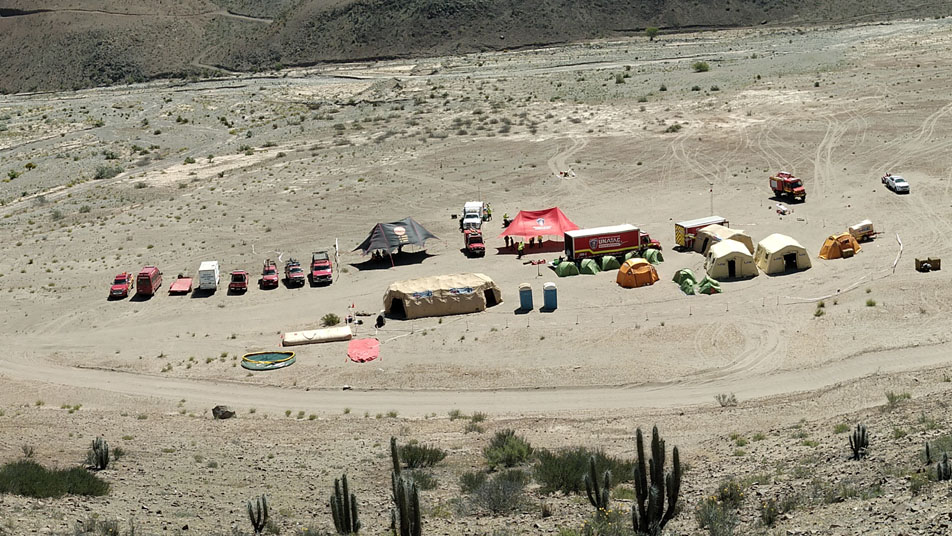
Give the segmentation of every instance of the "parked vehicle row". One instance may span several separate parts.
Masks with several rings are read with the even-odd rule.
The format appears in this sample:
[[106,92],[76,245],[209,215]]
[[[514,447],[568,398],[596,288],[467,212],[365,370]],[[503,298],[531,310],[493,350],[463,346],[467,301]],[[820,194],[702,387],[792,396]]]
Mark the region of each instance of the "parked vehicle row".
[[[162,273],[156,266],[144,266],[134,278],[132,272],[123,272],[115,276],[109,291],[108,299],[119,299],[126,298],[134,291],[136,296],[149,297],[155,295],[163,282]],[[312,286],[321,285],[330,285],[333,281],[333,267],[328,251],[317,251],[312,254],[310,273],[306,273],[297,260],[290,258],[284,265],[285,284],[289,287],[304,286],[309,277]],[[210,293],[217,291],[221,278],[220,265],[218,261],[205,261],[200,264],[195,290]],[[264,263],[258,284],[261,289],[277,288],[281,280],[276,263],[268,258]],[[251,284],[251,275],[245,270],[230,271],[227,289],[229,293],[237,294],[246,292]],[[180,276],[169,286],[169,293],[187,293],[193,291],[192,278]]]

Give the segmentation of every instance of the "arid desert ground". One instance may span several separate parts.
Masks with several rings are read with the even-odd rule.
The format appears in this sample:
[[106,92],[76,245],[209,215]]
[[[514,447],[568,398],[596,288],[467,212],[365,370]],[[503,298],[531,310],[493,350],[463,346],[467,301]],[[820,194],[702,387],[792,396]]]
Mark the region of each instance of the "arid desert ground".
[[[0,343],[0,462],[18,459],[27,444],[42,464],[64,467],[81,463],[92,437],[103,436],[127,453],[102,475],[113,487],[108,497],[38,500],[0,494],[0,534],[65,533],[92,514],[134,523],[141,533],[223,534],[248,529],[243,503],[256,494],[268,493],[276,526],[290,535],[306,527],[333,531],[327,501],[335,477],[346,471],[357,492],[367,534],[382,534],[389,525],[389,436],[436,445],[450,453],[434,471],[437,487],[421,493],[427,534],[554,534],[581,527],[592,511],[584,495],[542,495],[530,484],[527,502],[503,517],[460,505],[459,473],[486,468],[480,451],[497,429],[513,428],[541,449],[581,445],[632,458],[634,429],[657,426],[690,466],[683,485],[682,511],[668,527],[671,534],[701,534],[692,510],[726,478],[770,474],[750,481],[748,503],[738,509],[741,534],[945,534],[952,524],[948,482],[911,486],[925,470],[918,458],[923,444],[949,431],[950,271],[915,272],[915,257],[948,257],[952,232],[951,24],[944,19],[854,26],[708,32],[456,57],[326,66],[220,79],[0,97]],[[378,312],[391,281],[456,272],[485,272],[503,289],[504,304],[473,315],[388,322],[379,332],[381,358],[361,365],[346,360],[346,342],[298,347],[296,365],[277,371],[250,373],[237,364],[243,353],[279,348],[281,332],[317,328],[325,313]],[[665,246],[658,284],[623,290],[610,273],[559,279],[548,268],[522,264],[498,239],[503,214],[558,206],[580,227],[636,223]],[[674,223],[714,212],[759,240],[774,232],[792,235],[811,252],[813,267],[805,272],[725,283],[719,296],[685,296],[670,278],[681,267],[704,273],[701,254],[673,251]],[[309,260],[311,251],[331,248],[340,243],[339,276],[330,287],[251,289],[244,295],[168,296],[168,284],[178,273],[195,275],[201,260],[217,259],[225,272],[242,268],[257,276],[264,258]],[[411,216],[437,235],[420,263],[370,270],[355,248],[375,223]],[[485,258],[464,257],[454,214],[474,198],[492,203]],[[770,527],[760,526],[757,501],[813,490],[818,481],[865,491],[827,502],[804,500]],[[151,300],[106,300],[114,274],[158,265],[167,282]],[[819,260],[822,240],[865,218],[883,232],[852,259]],[[790,215],[778,216],[766,178],[783,169],[803,179],[809,195]],[[538,306],[543,281],[558,283],[559,310],[516,315],[518,284],[532,283]],[[870,427],[872,449],[868,460],[850,462],[847,436],[834,427],[864,422]],[[898,196],[879,183],[885,171],[904,175],[911,194]],[[221,403],[238,411],[236,420],[214,421],[209,409]],[[450,411],[489,416],[468,432]],[[525,260],[558,257],[560,244],[549,242],[545,251],[529,249]],[[721,408],[714,396],[732,392],[740,404]],[[911,397],[886,407],[886,392]],[[357,332],[371,337],[376,330],[366,322]]]

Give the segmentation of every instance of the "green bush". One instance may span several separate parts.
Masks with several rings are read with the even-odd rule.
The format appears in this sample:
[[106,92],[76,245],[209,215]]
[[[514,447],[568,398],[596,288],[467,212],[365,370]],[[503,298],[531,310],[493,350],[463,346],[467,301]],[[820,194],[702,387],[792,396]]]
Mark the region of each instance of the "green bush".
[[406,473],[409,477],[417,486],[420,490],[431,490],[436,488],[438,483],[437,478],[428,472],[420,470],[413,470]]
[[701,529],[706,529],[711,536],[729,536],[734,534],[734,530],[738,523],[738,519],[736,513],[727,505],[713,498],[706,498],[699,505],[695,511],[695,515],[698,525]]
[[578,493],[582,490],[584,476],[588,470],[589,458],[594,456],[596,463],[596,472],[600,474],[607,470],[611,471],[613,481],[617,484],[630,481],[633,473],[633,462],[612,457],[605,454],[600,450],[592,450],[581,446],[555,452],[544,449],[539,450],[536,454],[538,461],[534,469],[535,480],[541,485],[540,491],[547,494],[558,492],[565,494]]
[[706,72],[710,70],[710,67],[708,63],[703,61],[699,61],[692,64],[692,67],[695,72]]
[[466,472],[461,475],[459,483],[462,492],[468,494],[472,493],[488,480],[486,473],[480,472]]
[[122,167],[118,166],[111,166],[101,165],[96,168],[94,179],[99,180],[107,179],[115,177],[123,171]]
[[729,479],[724,481],[719,485],[715,495],[716,499],[717,500],[726,504],[733,508],[739,508],[743,501],[743,488],[740,483],[733,479]]
[[528,481],[528,475],[519,469],[497,473],[492,479],[486,479],[470,493],[473,503],[478,507],[488,511],[495,515],[511,513],[525,504],[525,487]]
[[534,453],[531,445],[524,437],[517,435],[514,430],[505,429],[496,433],[488,445],[484,448],[483,453],[491,470],[499,466],[512,467],[528,462]]
[[0,494],[6,493],[37,498],[57,498],[68,494],[75,495],[98,496],[106,495],[109,490],[109,483],[81,468],[63,469],[47,469],[34,461],[22,460],[8,463],[0,467]]
[[427,467],[432,467],[444,459],[448,455],[446,451],[436,447],[432,447],[415,443],[409,443],[399,447],[399,457],[405,467],[411,469]]
[[340,322],[340,317],[333,313],[327,313],[321,318],[321,322],[323,326],[328,327],[338,325]]

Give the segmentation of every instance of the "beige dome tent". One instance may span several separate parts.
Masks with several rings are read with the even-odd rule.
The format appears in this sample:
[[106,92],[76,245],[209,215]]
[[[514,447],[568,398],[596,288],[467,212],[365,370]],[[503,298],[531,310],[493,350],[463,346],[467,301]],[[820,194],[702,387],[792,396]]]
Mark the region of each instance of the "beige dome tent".
[[751,237],[742,230],[734,229],[718,224],[714,224],[705,227],[699,230],[693,246],[695,251],[703,253],[706,257],[711,246],[719,242],[727,240],[733,240],[742,243],[748,250],[750,254],[754,254],[754,246]]
[[754,257],[755,262],[758,268],[767,274],[778,274],[807,269],[812,266],[809,254],[796,240],[788,236],[775,233],[758,242]]
[[710,246],[705,262],[705,268],[709,277],[719,281],[728,279],[754,277],[759,273],[753,257],[742,242],[731,240],[724,240]]
[[440,316],[478,312],[503,302],[501,292],[491,278],[481,273],[462,273],[464,274],[442,275],[396,282],[390,285],[384,297],[384,308],[387,315],[396,318],[410,319],[431,316]]

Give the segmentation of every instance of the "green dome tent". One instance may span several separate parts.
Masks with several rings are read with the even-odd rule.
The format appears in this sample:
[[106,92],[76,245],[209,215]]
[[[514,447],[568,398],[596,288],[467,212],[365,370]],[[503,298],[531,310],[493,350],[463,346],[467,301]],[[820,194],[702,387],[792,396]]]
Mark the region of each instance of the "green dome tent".
[[680,288],[686,295],[696,295],[695,285],[692,279],[686,279],[680,284]]
[[646,249],[642,255],[646,260],[652,264],[658,264],[664,261],[663,257],[660,250],[654,249]]
[[595,275],[601,271],[598,265],[594,260],[590,258],[586,258],[581,261],[579,269],[579,273],[584,274],[591,275]]
[[563,277],[579,275],[579,271],[577,265],[573,262],[567,261],[563,261],[555,266],[555,272],[559,277]]
[[680,285],[686,280],[690,280],[692,283],[696,283],[697,279],[695,275],[692,270],[686,268],[680,270],[676,272],[673,278],[673,281]]
[[606,255],[601,258],[601,270],[603,271],[616,270],[620,268],[620,264],[617,258],[610,255]]
[[707,276],[698,284],[698,292],[704,294],[712,294],[721,293],[722,291],[720,284],[715,280]]

